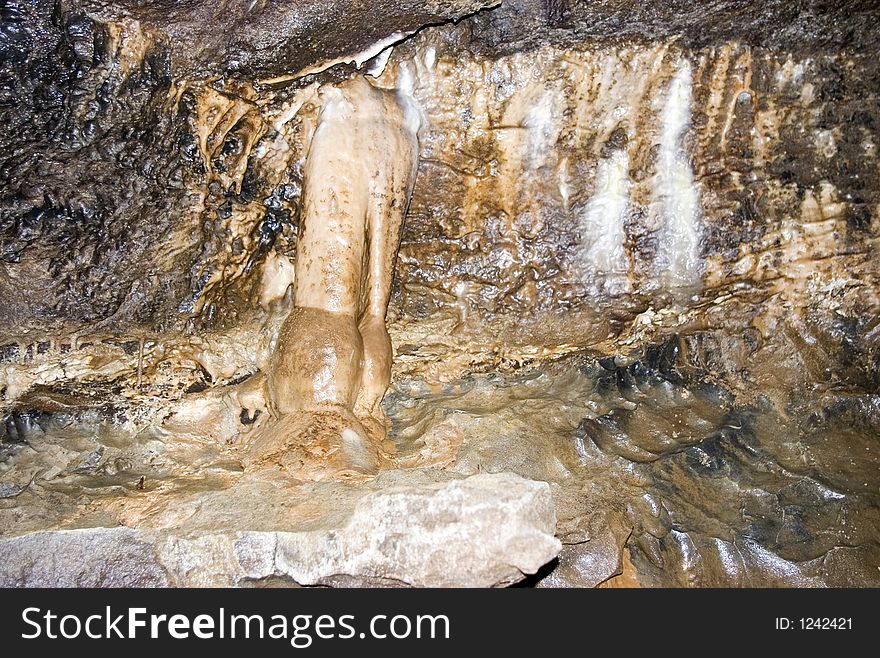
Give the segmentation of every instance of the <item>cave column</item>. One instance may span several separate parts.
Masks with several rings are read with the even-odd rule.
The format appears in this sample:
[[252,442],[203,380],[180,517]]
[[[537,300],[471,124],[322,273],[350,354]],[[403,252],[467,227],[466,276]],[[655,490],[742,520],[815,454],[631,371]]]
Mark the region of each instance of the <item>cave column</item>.
[[354,413],[362,426],[352,428],[361,435],[364,427],[376,438],[384,438],[384,419],[380,404],[391,378],[391,344],[385,322],[400,231],[413,184],[417,154],[417,137],[394,93],[377,89],[361,77],[321,91],[317,126],[309,147],[305,165],[301,231],[297,247],[296,274],[293,295],[294,308],[282,328],[268,378],[270,399],[277,415],[324,410],[346,416]]

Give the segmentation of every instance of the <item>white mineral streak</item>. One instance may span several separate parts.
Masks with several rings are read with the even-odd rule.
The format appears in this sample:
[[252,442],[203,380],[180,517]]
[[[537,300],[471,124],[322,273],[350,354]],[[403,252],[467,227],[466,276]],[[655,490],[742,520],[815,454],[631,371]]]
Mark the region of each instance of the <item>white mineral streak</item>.
[[810,65],[811,61],[809,58],[796,63],[790,54],[781,67],[776,71],[775,78],[776,85],[782,89],[789,84],[796,86],[800,84],[803,78],[806,68]]
[[[600,285],[606,294],[621,294],[656,268],[660,284],[671,288],[688,287],[700,282],[700,201],[684,142],[690,122],[692,66],[662,44],[650,49],[624,49],[596,56],[552,52],[539,58],[518,54],[488,62],[464,62],[445,59],[433,44],[405,61],[390,62],[379,83],[408,90],[424,110],[426,129],[424,146],[433,166],[450,167],[454,162],[467,173],[458,236],[485,231],[485,203],[498,205],[508,225],[498,228],[509,235],[535,239],[561,213],[572,215],[582,244],[575,278]],[[650,206],[652,224],[658,231],[658,254],[649,261],[637,262],[626,248],[625,222],[629,212]],[[727,129],[731,104],[723,95],[715,94],[713,109]],[[488,141],[497,146],[497,156],[479,163],[474,144]],[[656,176],[643,180],[630,180],[631,172],[655,165]],[[650,156],[652,135],[658,135],[659,156]],[[595,170],[595,180],[584,179],[584,173]],[[745,65],[728,53],[738,70]]]
[[563,210],[569,211],[569,203],[571,195],[571,186],[569,170],[569,161],[566,156],[560,160],[557,171],[558,185],[558,191],[563,203]]
[[[295,79],[322,72],[338,64],[345,63],[353,64],[359,69],[367,62],[381,54],[387,49],[409,37],[414,31],[404,32],[398,32],[378,41],[361,51],[353,54],[347,54],[337,58],[325,60],[297,72],[298,73],[260,81],[264,83],[271,83]],[[366,72],[371,75],[380,75],[381,71],[374,73]]]
[[432,70],[436,62],[436,49],[432,46],[428,46],[425,50],[424,58],[424,62],[427,69]]
[[500,79],[505,80],[518,89],[508,101],[495,135],[501,155],[500,175],[507,183],[501,188],[502,206],[516,231],[530,237],[537,235],[544,226],[546,210],[541,204],[529,202],[540,195],[543,184],[543,174],[538,173],[546,167],[558,167],[556,145],[562,125],[562,106],[559,90],[532,82],[529,69],[520,69],[514,61],[497,68]]
[[559,101],[554,91],[541,89],[538,93],[537,102],[527,109],[522,119],[522,125],[526,130],[524,146],[525,148],[524,159],[530,169],[535,170],[546,164],[549,155],[554,155],[556,143],[560,129],[560,122]]
[[691,67],[689,62],[683,61],[670,84],[662,114],[662,127],[659,153],[656,165],[656,173],[652,182],[652,203],[659,213],[660,225],[658,250],[656,268],[661,282],[668,287],[685,287],[697,284],[700,279],[700,265],[699,196],[695,187],[693,173],[688,157],[682,146],[682,140],[690,122],[691,84]]
[[627,275],[629,264],[624,245],[625,238],[624,225],[629,204],[629,159],[626,150],[618,150],[610,157],[599,162],[594,193],[585,207],[580,218],[580,227],[582,239],[581,262],[585,276],[592,280],[596,274],[603,279],[602,285],[608,294],[618,294],[627,290],[629,286]]
[[359,69],[364,63],[380,54],[394,44],[406,37],[408,35],[401,32],[396,32],[388,37],[377,42],[368,48],[356,55],[352,60]]
[[[403,62],[398,69],[397,74],[395,91],[404,116],[406,129],[415,139],[427,121],[422,106],[416,97],[416,80],[407,64]],[[417,166],[417,159],[414,164]]]
[[393,51],[393,46],[388,46],[373,58],[365,70],[365,74],[372,77],[379,77],[383,72]]

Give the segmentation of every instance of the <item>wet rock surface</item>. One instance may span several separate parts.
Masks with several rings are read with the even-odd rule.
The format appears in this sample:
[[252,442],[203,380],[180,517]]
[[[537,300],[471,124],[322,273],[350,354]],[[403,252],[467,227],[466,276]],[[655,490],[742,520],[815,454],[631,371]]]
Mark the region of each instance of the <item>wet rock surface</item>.
[[[542,1],[406,3],[194,3],[9,0],[0,14],[0,497],[0,542],[19,558],[0,569],[9,584],[455,584],[500,585],[519,580],[539,586],[878,586],[880,405],[878,110],[878,10],[871,2],[590,2]],[[382,404],[391,421],[389,472],[351,482],[302,483],[273,470],[244,473],[248,443],[270,415],[259,389],[292,301],[307,146],[320,89],[363,72],[415,104],[421,115],[418,175],[403,232],[388,319],[394,351],[393,385]],[[437,500],[483,557],[426,553],[439,535],[427,517],[402,554],[368,544],[385,489],[405,488],[404,501]],[[350,553],[327,550],[327,533],[342,530]],[[393,528],[414,511],[403,502],[385,515]],[[500,522],[524,535],[490,532]]]
[[[570,357],[532,372],[476,377],[447,385],[440,393],[390,397],[401,409],[393,415],[398,438],[417,428],[423,433],[412,449],[442,461],[449,459],[443,449],[456,451],[449,469],[460,472],[508,470],[553,483],[559,521],[557,533],[565,544],[558,567],[545,578],[550,585],[592,586],[621,571],[620,550],[626,545],[642,585],[683,586],[772,586],[777,585],[876,586],[878,553],[877,404],[876,393],[830,390],[811,399],[798,392],[766,388],[751,402],[728,383],[695,366],[696,347],[711,347],[712,339],[706,335],[672,339],[636,359]],[[760,361],[767,354],[757,350],[750,358]]]
[[[300,584],[504,584],[537,572],[525,582],[542,586],[595,586],[632,567],[629,584],[675,586],[877,586],[878,536],[877,440],[880,406],[875,391],[831,384],[818,392],[766,385],[756,396],[749,380],[782,344],[744,348],[738,376],[718,377],[733,350],[708,333],[675,336],[636,354],[603,357],[581,352],[532,366],[432,384],[422,379],[400,379],[386,398],[399,470],[357,483],[297,483],[281,470],[246,475],[241,466],[243,448],[234,431],[222,429],[241,420],[235,407],[207,406],[217,429],[208,437],[204,420],[188,427],[192,402],[180,402],[162,430],[132,409],[127,427],[88,412],[44,414],[34,421],[19,415],[20,435],[7,435],[0,514],[13,565],[28,561],[44,542],[136,546],[174,540],[182,562],[198,559],[216,571],[183,574],[160,553],[161,572],[171,583],[212,584],[282,577]],[[247,566],[222,574],[232,535],[250,537],[263,567]],[[291,533],[285,567],[267,560],[278,534]],[[66,534],[72,528],[113,528],[121,525],[138,530],[130,534]],[[37,559],[30,582],[47,577],[54,565]],[[445,531],[461,540],[461,555],[439,538]],[[20,569],[4,569],[9,582],[25,582]],[[128,576],[101,572],[110,584]]]

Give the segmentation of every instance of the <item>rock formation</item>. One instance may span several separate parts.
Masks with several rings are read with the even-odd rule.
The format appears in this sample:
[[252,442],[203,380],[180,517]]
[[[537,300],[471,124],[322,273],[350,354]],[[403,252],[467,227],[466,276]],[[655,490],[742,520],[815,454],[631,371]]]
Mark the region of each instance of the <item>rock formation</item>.
[[377,90],[361,76],[350,82],[321,89],[317,124],[306,148],[301,224],[297,245],[292,310],[283,323],[267,371],[267,391],[272,420],[257,439],[253,451],[257,462],[271,458],[286,463],[305,443],[316,463],[297,459],[293,471],[298,476],[340,474],[349,470],[373,473],[379,466],[379,446],[386,436],[385,416],[380,404],[390,382],[392,349],[385,323],[401,227],[409,202],[418,158],[418,115],[392,92]]

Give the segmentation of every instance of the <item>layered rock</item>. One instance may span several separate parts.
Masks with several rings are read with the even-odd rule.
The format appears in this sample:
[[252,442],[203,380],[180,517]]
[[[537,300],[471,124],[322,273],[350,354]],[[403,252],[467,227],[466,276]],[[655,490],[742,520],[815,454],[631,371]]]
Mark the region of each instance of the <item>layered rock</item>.
[[66,522],[74,527],[41,530],[17,536],[13,526],[0,539],[4,560],[0,581],[3,586],[129,587],[178,586],[259,586],[263,584],[362,586],[485,587],[516,583],[554,559],[561,545],[554,535],[556,520],[548,485],[508,474],[478,475],[461,479],[442,474],[387,472],[376,482],[357,488],[333,486],[297,488],[280,480],[253,478],[225,488],[156,499],[136,530],[124,527],[90,527],[97,509],[111,501],[94,501],[92,512]]

